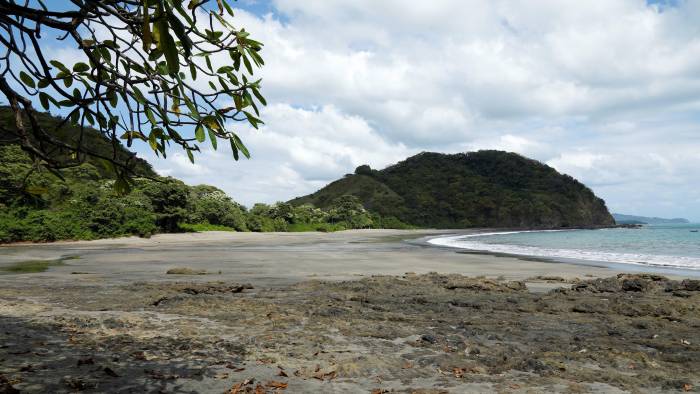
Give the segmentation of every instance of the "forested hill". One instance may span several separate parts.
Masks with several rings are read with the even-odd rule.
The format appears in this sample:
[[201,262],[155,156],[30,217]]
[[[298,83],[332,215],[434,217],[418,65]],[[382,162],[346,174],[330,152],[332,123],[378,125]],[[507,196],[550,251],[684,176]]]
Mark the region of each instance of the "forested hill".
[[[82,146],[88,146],[93,151],[109,158],[116,154],[117,161],[121,163],[127,163],[127,159],[134,155],[123,146],[119,140],[113,141],[91,128],[87,128],[81,137],[79,127],[71,125],[69,121],[64,123],[62,118],[56,117],[46,113],[36,113],[39,124],[45,129],[51,132],[55,138],[73,147]],[[13,111],[8,106],[0,106],[0,140],[4,143],[11,142],[14,137],[9,131],[16,131]],[[143,176],[152,177],[157,176],[147,161],[134,156],[128,163],[135,173]],[[94,167],[100,177],[113,178],[114,174],[111,165],[88,156],[86,162]],[[59,150],[50,152],[54,159],[62,160],[67,153]],[[62,126],[57,128],[57,124]]]
[[310,203],[322,208],[340,196],[348,194],[357,196],[368,210],[384,217],[393,217],[415,226],[445,228],[490,227],[545,228],[611,225],[615,223],[603,200],[595,196],[591,190],[570,176],[559,173],[549,166],[513,153],[489,150],[459,154],[421,153],[382,170],[375,170],[362,165],[352,174],[330,184],[313,194],[295,199],[289,202],[296,205]]
[[[67,125],[57,128],[63,121],[48,114],[37,114],[39,121],[63,143],[75,145],[80,141],[101,156],[112,156],[116,147],[116,156],[121,162],[129,157],[135,173],[130,194],[122,195],[115,192],[115,171],[105,160],[88,158],[83,164],[61,170],[60,177],[41,166],[37,166],[13,139],[14,118],[8,107],[0,107],[0,243],[20,241],[52,241],[62,239],[91,239],[132,235],[149,236],[155,233],[206,230],[251,231],[333,231],[354,228],[388,227],[405,228],[405,224],[393,219],[386,220],[376,215],[371,215],[353,196],[342,196],[321,209],[308,205],[293,207],[288,203],[256,204],[249,210],[234,201],[221,190],[213,186],[205,185],[190,186],[177,179],[157,176],[148,162],[136,157],[117,141],[104,136],[96,130],[88,128],[80,140],[78,128]],[[72,159],[66,152],[54,151],[51,158],[62,161]]]

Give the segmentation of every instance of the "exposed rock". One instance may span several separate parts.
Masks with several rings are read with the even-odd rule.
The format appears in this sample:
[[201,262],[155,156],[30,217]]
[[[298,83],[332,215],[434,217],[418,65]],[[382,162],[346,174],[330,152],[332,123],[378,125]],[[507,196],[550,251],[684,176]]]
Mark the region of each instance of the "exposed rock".
[[0,376],[0,394],[18,394],[21,392],[13,387],[13,386],[5,376],[1,375]]
[[690,291],[700,291],[700,280],[699,280],[686,279],[682,281],[682,285],[685,290]]
[[[68,287],[41,287],[11,292],[0,288],[0,309],[13,318],[0,318],[0,361],[19,376],[15,389],[33,388],[45,392],[83,391],[156,392],[176,387],[183,392],[226,392],[233,384],[254,378],[256,383],[283,378],[290,392],[327,392],[335,379],[351,392],[370,392],[379,380],[392,391],[408,388],[412,391],[444,389],[450,392],[496,392],[502,389],[526,392],[583,392],[663,392],[700,387],[700,310],[697,306],[697,292],[686,290],[687,283],[640,275],[625,275],[604,280],[587,280],[568,289],[539,293],[527,292],[519,282],[434,274],[404,277],[378,276],[353,281],[323,282],[318,280],[245,292],[246,285],[227,283],[142,283],[122,286]],[[161,300],[158,309],[144,308],[144,300]],[[27,296],[43,290],[45,296],[39,300]]]
[[186,267],[177,267],[179,268],[174,268],[167,270],[166,274],[177,275],[205,275],[207,274],[206,270],[199,270]]
[[629,279],[623,279],[621,285],[621,289],[624,291],[631,291],[640,292],[645,290],[648,286],[648,282],[640,278],[631,278]]

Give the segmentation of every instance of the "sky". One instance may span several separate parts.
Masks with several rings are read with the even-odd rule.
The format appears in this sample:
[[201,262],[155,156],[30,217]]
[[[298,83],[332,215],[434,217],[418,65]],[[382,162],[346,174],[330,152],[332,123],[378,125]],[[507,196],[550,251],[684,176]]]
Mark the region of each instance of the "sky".
[[[453,153],[484,149],[510,150],[541,161],[580,180],[606,201],[610,211],[651,216],[686,217],[700,222],[700,18],[700,1],[589,0],[533,0],[528,2],[497,0],[434,0],[414,3],[400,0],[238,0],[232,22],[266,45],[262,53],[267,65],[255,75],[263,78],[262,90],[269,103],[261,115],[266,124],[258,132],[242,124],[231,125],[251,151],[252,159],[235,162],[227,149],[205,149],[193,166],[183,154],[170,154],[167,160],[158,159],[144,147],[137,148],[139,155],[148,159],[160,174],[173,176],[192,184],[213,184],[243,204],[282,201],[312,192],[364,164],[379,169],[422,151]],[[60,58],[62,48],[54,48]]]

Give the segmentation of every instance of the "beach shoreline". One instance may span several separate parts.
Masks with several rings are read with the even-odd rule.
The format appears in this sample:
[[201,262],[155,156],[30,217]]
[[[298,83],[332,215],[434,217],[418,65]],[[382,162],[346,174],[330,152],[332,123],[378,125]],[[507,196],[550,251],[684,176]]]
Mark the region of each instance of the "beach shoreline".
[[[626,272],[657,274],[678,278],[700,278],[700,269],[694,269],[672,264],[652,264],[640,261],[635,263],[610,261],[598,259],[588,259],[567,257],[552,255],[547,256],[527,253],[511,253],[488,249],[489,244],[482,244],[478,247],[469,248],[441,242],[441,238],[452,239],[464,237],[474,237],[521,233],[554,232],[585,230],[595,230],[597,229],[576,229],[536,230],[496,230],[490,229],[471,233],[444,235],[436,237],[426,237],[408,242],[416,242],[434,247],[450,249],[457,253],[468,254],[478,254],[509,258],[515,258],[530,261],[535,261],[570,264],[597,267],[603,267]],[[626,228],[624,227],[607,227],[611,228]]]
[[28,260],[61,261],[40,273],[0,274],[0,389],[10,386],[25,392],[245,392],[392,392],[419,393],[550,392],[647,392],[692,390],[700,385],[700,310],[700,281],[651,275],[630,275],[616,269],[464,252],[424,245],[425,238],[447,235],[455,231],[358,230],[336,233],[214,233],[158,235],[150,239],[136,238],[13,246],[0,249],[0,268]]
[[[88,241],[67,241],[54,243],[13,245],[0,248],[0,267],[32,260],[57,260],[67,257],[75,258],[68,263],[55,267],[38,275],[58,283],[75,279],[73,272],[91,272],[91,280],[99,280],[108,283],[125,283],[143,280],[164,280],[164,273],[169,269],[183,267],[207,271],[213,275],[202,276],[207,280],[241,280],[264,285],[277,283],[288,284],[310,279],[344,280],[373,275],[402,275],[407,272],[422,273],[434,272],[459,274],[469,276],[503,277],[512,280],[522,280],[540,275],[556,274],[567,279],[587,277],[602,277],[637,271],[636,267],[609,267],[603,264],[585,264],[534,257],[461,250],[429,244],[427,240],[434,237],[495,231],[492,229],[468,230],[352,230],[330,233],[250,233],[216,232],[169,234],[161,234],[148,238],[131,237]],[[668,274],[673,278],[691,277],[682,272]],[[0,275],[0,283],[7,281],[7,275]],[[32,280],[37,274],[30,274],[25,279]]]

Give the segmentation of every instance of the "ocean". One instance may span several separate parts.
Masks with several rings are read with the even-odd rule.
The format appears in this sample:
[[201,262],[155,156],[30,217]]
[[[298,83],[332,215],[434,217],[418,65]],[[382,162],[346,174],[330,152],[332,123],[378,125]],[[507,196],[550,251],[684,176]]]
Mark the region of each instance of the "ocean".
[[431,244],[477,251],[547,258],[555,260],[589,263],[609,263],[604,265],[619,264],[641,266],[652,268],[664,268],[700,271],[700,224],[676,224],[672,225],[647,225],[636,229],[616,228],[589,230],[559,230],[498,232],[440,237],[429,240]]

